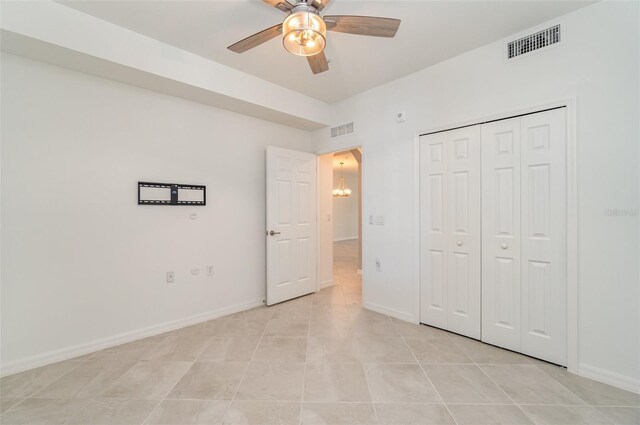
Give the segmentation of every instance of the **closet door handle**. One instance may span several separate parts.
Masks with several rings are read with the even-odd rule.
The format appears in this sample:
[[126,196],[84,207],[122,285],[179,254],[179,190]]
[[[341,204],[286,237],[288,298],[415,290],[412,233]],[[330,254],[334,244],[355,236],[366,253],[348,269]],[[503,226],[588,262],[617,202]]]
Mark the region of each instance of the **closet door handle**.
[[457,242],[457,246],[461,246],[463,245],[463,241],[462,240],[458,240]]
[[501,247],[504,251],[505,250],[508,248],[508,245],[504,243],[501,245]]

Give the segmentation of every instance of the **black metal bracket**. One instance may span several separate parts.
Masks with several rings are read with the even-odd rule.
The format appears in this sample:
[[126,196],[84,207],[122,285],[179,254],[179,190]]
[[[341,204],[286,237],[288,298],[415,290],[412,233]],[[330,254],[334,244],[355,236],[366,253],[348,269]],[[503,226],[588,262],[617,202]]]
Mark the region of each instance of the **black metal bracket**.
[[[206,186],[202,185],[192,185],[169,183],[138,182],[138,205],[195,205],[202,206],[206,205]],[[196,200],[188,199],[181,199],[181,190],[197,191],[201,191],[201,199]],[[160,189],[157,193],[155,199],[148,196],[141,196],[144,189],[142,188],[151,188]]]

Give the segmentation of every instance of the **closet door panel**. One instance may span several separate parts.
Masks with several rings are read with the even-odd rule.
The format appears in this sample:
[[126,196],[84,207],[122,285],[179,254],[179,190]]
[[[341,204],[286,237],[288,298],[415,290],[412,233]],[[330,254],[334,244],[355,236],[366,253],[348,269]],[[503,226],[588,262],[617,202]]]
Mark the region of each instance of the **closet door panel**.
[[447,238],[448,284],[448,330],[479,339],[481,328],[481,261],[480,178],[480,125],[446,132],[446,143],[448,147],[447,176],[448,221]]
[[558,109],[521,117],[522,178],[522,352],[558,364],[566,364],[566,144],[565,109]]
[[515,118],[482,125],[482,324],[482,340],[489,343],[518,351],[521,346],[521,304],[520,207],[520,118]]
[[447,275],[446,230],[448,225],[446,171],[446,157],[447,151],[446,136],[442,133],[420,137],[420,272],[421,322],[443,328],[447,328]]

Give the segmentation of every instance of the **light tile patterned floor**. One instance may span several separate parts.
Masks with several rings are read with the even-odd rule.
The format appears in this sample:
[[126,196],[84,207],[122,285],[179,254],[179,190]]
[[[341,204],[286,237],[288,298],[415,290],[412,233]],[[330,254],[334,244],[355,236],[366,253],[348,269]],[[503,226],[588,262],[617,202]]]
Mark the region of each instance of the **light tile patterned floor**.
[[[360,308],[360,283],[351,260],[336,262],[336,285],[319,293],[269,308],[259,308],[41,368],[0,380],[1,424],[176,424],[310,424],[456,424],[460,425],[505,424],[640,424],[640,396],[567,373],[565,369],[433,328],[405,323]],[[353,253],[354,242],[350,241],[336,247],[336,252]]]

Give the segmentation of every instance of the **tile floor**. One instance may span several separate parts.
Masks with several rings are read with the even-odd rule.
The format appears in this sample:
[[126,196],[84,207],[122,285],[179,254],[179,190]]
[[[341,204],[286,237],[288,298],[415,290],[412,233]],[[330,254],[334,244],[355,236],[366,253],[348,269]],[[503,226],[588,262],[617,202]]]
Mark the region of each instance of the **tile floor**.
[[[461,425],[504,424],[640,424],[640,396],[567,373],[564,369],[437,329],[398,321],[360,308],[360,281],[346,259],[336,263],[336,285],[319,293],[268,308],[259,308],[109,349],[1,379],[0,384],[1,424],[148,424],[258,424],[265,425],[288,424],[455,424]],[[350,253],[354,249],[346,243],[335,248]]]

